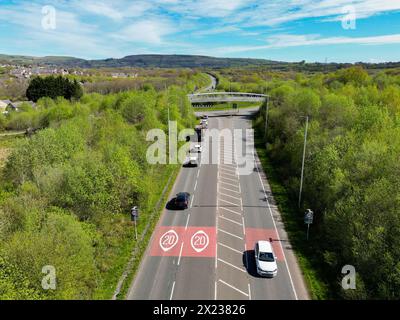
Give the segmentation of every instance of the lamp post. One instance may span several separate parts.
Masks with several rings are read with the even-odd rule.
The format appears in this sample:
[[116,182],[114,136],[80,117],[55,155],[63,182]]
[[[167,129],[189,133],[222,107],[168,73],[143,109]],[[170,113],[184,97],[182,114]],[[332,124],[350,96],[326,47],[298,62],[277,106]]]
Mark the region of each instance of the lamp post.
[[307,137],[308,132],[309,116],[306,116],[306,124],[304,138],[304,142],[303,155],[302,162],[301,177],[299,195],[299,199],[298,204],[299,208],[301,207],[301,203],[303,184],[304,176],[305,158],[306,153]]

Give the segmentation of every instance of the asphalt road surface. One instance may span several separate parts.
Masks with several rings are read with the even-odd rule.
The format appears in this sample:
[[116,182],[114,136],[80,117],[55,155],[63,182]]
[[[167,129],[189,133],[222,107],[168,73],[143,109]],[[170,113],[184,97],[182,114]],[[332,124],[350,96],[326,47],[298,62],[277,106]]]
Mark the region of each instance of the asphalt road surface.
[[[155,230],[137,274],[128,293],[128,299],[143,300],[239,300],[243,299],[276,300],[309,299],[302,275],[289,242],[265,175],[260,168],[259,160],[253,146],[253,134],[245,129],[251,129],[250,115],[255,112],[257,108],[228,112],[209,112],[209,129],[237,129],[244,134],[233,138],[231,143],[225,143],[222,137],[209,143],[204,142],[205,148],[201,154],[202,164],[196,168],[182,168],[170,196],[170,200],[179,192],[188,192],[192,195],[189,209],[181,211],[174,210],[167,205]],[[257,240],[271,240],[278,262],[278,275],[272,279],[259,277],[256,272],[253,246]],[[218,153],[220,162],[212,163],[210,159]],[[211,150],[218,145],[217,141],[221,142],[219,150],[215,152]],[[248,167],[245,171],[242,164],[245,159]]]

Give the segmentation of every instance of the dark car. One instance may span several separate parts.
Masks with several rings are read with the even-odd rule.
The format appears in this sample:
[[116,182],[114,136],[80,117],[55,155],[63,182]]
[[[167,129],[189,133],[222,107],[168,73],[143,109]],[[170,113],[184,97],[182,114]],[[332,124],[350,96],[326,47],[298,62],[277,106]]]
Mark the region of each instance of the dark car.
[[174,203],[176,208],[181,209],[187,209],[189,206],[190,194],[186,192],[181,192],[176,195],[175,201]]

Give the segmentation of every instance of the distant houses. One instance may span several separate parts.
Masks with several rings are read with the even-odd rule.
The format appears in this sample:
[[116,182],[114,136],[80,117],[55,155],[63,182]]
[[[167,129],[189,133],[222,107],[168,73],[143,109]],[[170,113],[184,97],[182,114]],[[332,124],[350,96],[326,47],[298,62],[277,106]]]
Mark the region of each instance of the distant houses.
[[25,101],[13,102],[9,100],[0,100],[0,113],[4,114],[8,114],[11,111],[19,111],[22,105],[25,104],[29,105],[33,108],[36,108],[36,104],[34,102],[30,101]]
[[68,70],[63,68],[47,67],[27,67],[15,66],[10,70],[9,74],[14,77],[21,79],[29,79],[33,76],[39,76],[60,75],[64,76],[69,74],[82,76],[85,74],[81,71],[76,70],[70,71]]

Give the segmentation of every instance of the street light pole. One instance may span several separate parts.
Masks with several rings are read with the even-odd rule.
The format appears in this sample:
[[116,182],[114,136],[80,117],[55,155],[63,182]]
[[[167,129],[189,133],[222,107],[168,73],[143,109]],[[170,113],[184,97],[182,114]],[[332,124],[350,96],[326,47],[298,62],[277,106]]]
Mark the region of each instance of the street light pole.
[[298,203],[299,209],[301,206],[301,201],[303,185],[304,175],[305,157],[306,153],[307,137],[309,120],[309,116],[306,116],[306,123],[304,139],[303,157],[302,161],[301,178],[300,184],[299,199]]
[[[268,124],[269,108],[269,98],[267,95],[266,102],[266,107],[265,124],[265,130],[264,137],[266,140],[267,136]],[[267,144],[267,141],[266,142]]]

